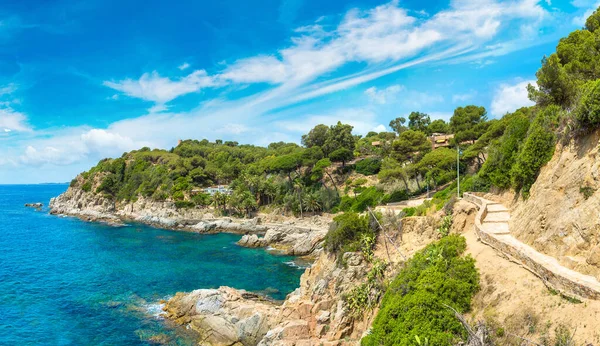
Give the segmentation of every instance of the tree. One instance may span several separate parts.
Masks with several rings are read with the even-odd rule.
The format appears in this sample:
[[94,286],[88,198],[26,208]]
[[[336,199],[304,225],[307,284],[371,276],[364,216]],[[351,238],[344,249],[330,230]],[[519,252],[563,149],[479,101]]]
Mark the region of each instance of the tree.
[[484,125],[487,119],[487,112],[484,107],[469,105],[470,106],[456,108],[453,115],[450,120],[450,129],[455,135],[455,140],[458,144],[464,141],[474,141],[485,132],[486,129]]
[[305,194],[304,199],[304,205],[307,211],[310,211],[314,213],[319,211],[323,208],[319,199],[320,196],[315,192],[316,193],[309,193]]
[[575,112],[576,118],[581,128],[586,131],[597,128],[600,124],[600,80],[588,82],[582,89],[583,89],[582,95],[578,106]]
[[319,124],[309,131],[309,133],[302,136],[302,144],[308,148],[316,146],[323,147],[328,136],[329,127],[323,124]]
[[447,123],[442,119],[439,119],[432,121],[428,128],[427,131],[429,134],[434,133],[449,133],[449,127]]
[[563,67],[557,54],[553,54],[548,58],[542,59],[542,67],[536,73],[538,89],[530,85],[528,86],[529,98],[541,106],[546,106],[552,104],[556,104],[564,108],[568,108],[574,101],[577,91],[576,84]]
[[397,140],[393,142],[393,149],[392,156],[400,162],[415,161],[420,156],[431,150],[431,143],[423,132],[411,130],[407,130],[401,134]]
[[345,167],[346,162],[351,161],[354,157],[354,155],[352,151],[346,148],[341,148],[334,151],[329,155],[329,159],[334,162],[342,162],[342,167]]
[[448,148],[439,148],[426,154],[418,164],[419,168],[420,168],[427,172],[428,175],[433,178],[435,183],[437,184],[442,174],[450,171],[454,168],[456,168],[456,151]]
[[327,137],[323,145],[322,149],[326,156],[327,156],[335,150],[343,148],[354,152],[356,139],[352,134],[352,129],[354,128],[350,125],[344,124],[338,121],[336,125],[331,126],[327,133]]
[[585,25],[586,30],[590,31],[591,32],[595,32],[599,27],[600,29],[600,12],[598,8],[597,10],[595,10],[591,16],[587,18]]
[[403,117],[398,117],[390,121],[389,126],[399,135],[408,129],[404,124],[406,123],[406,119]]
[[422,132],[427,133],[427,129],[430,124],[430,118],[427,114],[419,112],[411,112],[409,116],[409,121],[408,125],[409,129],[416,131],[420,131]]

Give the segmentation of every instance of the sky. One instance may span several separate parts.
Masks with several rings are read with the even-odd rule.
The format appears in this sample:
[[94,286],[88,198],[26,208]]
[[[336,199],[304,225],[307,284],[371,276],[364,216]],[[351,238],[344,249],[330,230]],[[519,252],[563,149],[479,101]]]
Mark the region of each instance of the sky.
[[587,16],[600,5],[599,0],[459,0],[331,1],[313,0],[143,1],[84,0],[80,1],[4,0],[0,5],[0,184],[56,182],[67,182],[102,159],[145,146],[169,149],[180,139],[223,139],[258,145],[281,141],[300,143],[300,137],[316,124],[335,124],[338,120],[353,125],[355,134],[389,130],[389,120],[415,111],[426,112],[433,119],[449,119],[455,107],[473,104],[486,107],[490,119],[530,104],[525,89],[534,79],[542,58],[554,51],[559,39],[582,27]]

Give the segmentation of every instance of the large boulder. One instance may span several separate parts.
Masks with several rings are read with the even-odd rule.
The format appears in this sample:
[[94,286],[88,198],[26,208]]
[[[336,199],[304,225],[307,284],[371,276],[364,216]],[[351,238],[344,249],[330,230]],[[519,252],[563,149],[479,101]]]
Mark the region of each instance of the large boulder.
[[167,302],[164,309],[168,318],[197,332],[203,345],[219,346],[224,345],[242,345],[247,346],[256,345],[275,324],[275,320],[278,313],[278,306],[258,295],[241,290],[237,290],[227,287],[221,287],[217,289],[204,289],[196,290],[190,293],[179,293]]

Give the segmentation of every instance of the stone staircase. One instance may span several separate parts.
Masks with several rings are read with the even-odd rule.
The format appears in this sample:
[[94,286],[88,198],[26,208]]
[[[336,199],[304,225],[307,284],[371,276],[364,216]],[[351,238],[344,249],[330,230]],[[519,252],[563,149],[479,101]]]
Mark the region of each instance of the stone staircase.
[[573,297],[600,300],[600,283],[596,278],[574,271],[563,266],[553,257],[540,253],[528,245],[521,242],[510,234],[509,224],[510,218],[510,211],[500,203],[493,202],[469,193],[464,193],[463,199],[476,205],[479,209],[475,219],[475,230],[480,240],[506,256],[511,260],[523,266],[544,281],[547,286],[565,295]]

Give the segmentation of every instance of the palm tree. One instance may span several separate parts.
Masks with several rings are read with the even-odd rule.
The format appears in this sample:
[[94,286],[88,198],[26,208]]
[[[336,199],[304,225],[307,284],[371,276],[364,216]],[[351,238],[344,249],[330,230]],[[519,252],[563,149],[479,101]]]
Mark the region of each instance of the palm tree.
[[319,196],[315,193],[309,193],[305,195],[304,200],[304,204],[307,210],[308,210],[314,213],[321,210],[322,206],[321,207],[321,203],[319,200]]
[[297,191],[298,195],[298,199],[300,208],[300,213],[302,219],[303,217],[302,196],[301,193],[302,187],[302,183],[299,179],[295,179],[293,182],[293,186],[296,191]]

